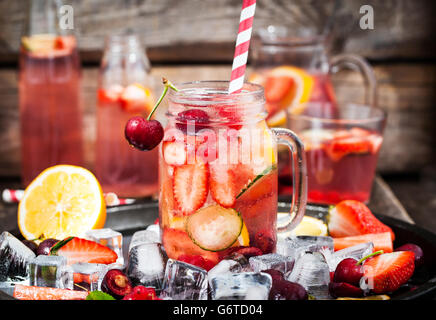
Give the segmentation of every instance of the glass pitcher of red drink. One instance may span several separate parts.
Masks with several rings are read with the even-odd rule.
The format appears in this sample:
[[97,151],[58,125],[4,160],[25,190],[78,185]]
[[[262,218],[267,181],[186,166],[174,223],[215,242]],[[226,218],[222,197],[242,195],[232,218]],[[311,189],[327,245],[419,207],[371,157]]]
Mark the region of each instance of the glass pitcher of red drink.
[[83,165],[82,136],[82,113],[80,97],[80,85],[81,71],[76,38],[66,30],[62,30],[59,26],[59,1],[41,0],[33,0],[29,6],[29,12],[25,34],[21,40],[19,64],[19,99],[21,130],[21,149],[22,173],[23,185],[27,185],[42,171],[48,167],[59,164]]
[[[360,72],[365,82],[365,105],[374,106],[376,95],[376,84],[375,77],[371,68],[364,59],[356,55],[344,54],[328,57],[325,35],[318,35],[307,29],[291,30],[278,26],[270,26],[265,29],[260,29],[254,38],[251,51],[251,58],[252,70],[249,80],[265,87],[266,105],[268,112],[267,123],[271,126],[283,126],[287,123],[287,127],[299,134],[298,127],[294,127],[299,115],[316,119],[337,119],[341,113],[339,109],[341,105],[336,97],[331,77],[335,73],[346,68],[350,68]],[[289,193],[291,177],[289,162],[289,155],[286,149],[279,149],[280,167],[279,165],[280,193]],[[313,184],[309,178],[308,187],[310,191]],[[288,115],[292,117],[293,121],[286,123]],[[308,169],[310,173],[313,162],[309,162]]]
[[241,93],[228,94],[228,81],[200,81],[176,85],[178,92],[170,91],[169,98],[168,121],[159,152],[160,195],[159,200],[159,218],[163,244],[169,257],[180,260],[201,258],[213,265],[231,253],[241,249],[263,254],[274,252],[277,239],[277,144],[284,144],[290,149],[293,159],[293,173],[294,183],[291,212],[287,225],[280,228],[279,232],[292,230],[301,220],[305,212],[306,194],[306,166],[302,143],[291,130],[280,128],[269,128],[265,122],[264,95],[262,86],[245,83]]
[[154,105],[153,90],[153,79],[150,74],[150,64],[140,40],[136,35],[128,34],[126,35],[113,35],[106,38],[105,49],[100,68],[98,96],[97,119],[97,129],[95,173],[105,192],[112,192],[124,197],[137,197],[150,196],[158,192],[158,154],[157,149],[146,152],[142,152],[133,148],[125,143],[124,132],[124,126],[128,119],[136,115],[147,114]]

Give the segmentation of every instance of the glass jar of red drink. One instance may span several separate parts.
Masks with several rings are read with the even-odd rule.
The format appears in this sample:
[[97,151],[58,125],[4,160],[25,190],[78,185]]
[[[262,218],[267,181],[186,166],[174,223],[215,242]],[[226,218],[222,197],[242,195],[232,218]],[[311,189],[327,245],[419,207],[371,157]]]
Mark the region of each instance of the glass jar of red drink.
[[159,218],[163,244],[169,257],[175,259],[198,257],[214,264],[224,257],[242,248],[264,254],[274,252],[277,238],[277,144],[284,144],[290,149],[294,160],[293,172],[294,182],[291,213],[287,224],[280,228],[279,232],[292,230],[300,221],[304,213],[306,198],[306,177],[305,156],[301,142],[293,132],[287,129],[276,128],[270,129],[265,122],[264,94],[262,86],[246,83],[240,93],[228,95],[227,91],[229,82],[223,81],[200,81],[175,85],[179,92],[171,91],[169,97],[168,121],[163,140],[159,148],[160,195],[159,200]]
[[150,196],[158,192],[158,154],[157,149],[146,152],[140,151],[131,147],[125,143],[124,132],[124,126],[128,119],[136,115],[144,115],[149,113],[154,104],[153,89],[153,79],[150,74],[150,64],[140,40],[137,35],[131,34],[111,35],[106,38],[104,54],[101,62],[99,80],[97,116],[97,129],[95,173],[105,192],[113,192],[120,196],[127,197],[139,197]]

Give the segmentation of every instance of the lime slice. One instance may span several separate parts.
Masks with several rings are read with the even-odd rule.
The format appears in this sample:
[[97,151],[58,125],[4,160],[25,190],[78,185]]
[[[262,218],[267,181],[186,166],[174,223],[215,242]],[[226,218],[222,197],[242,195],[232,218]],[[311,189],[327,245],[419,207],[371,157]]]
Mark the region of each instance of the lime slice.
[[212,205],[198,210],[187,219],[186,228],[187,233],[194,243],[204,250],[213,251],[222,251],[233,245],[238,239],[241,233],[243,226],[243,221],[241,216],[236,210],[229,208],[225,208],[218,205]]

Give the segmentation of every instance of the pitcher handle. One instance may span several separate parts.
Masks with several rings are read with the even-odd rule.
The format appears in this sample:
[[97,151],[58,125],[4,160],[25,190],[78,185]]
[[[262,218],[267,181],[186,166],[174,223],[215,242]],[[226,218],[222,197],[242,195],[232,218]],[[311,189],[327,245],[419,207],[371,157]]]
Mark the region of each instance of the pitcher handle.
[[277,143],[285,145],[290,149],[292,167],[293,187],[291,207],[287,222],[284,226],[280,226],[276,229],[279,233],[288,232],[294,229],[301,221],[305,213],[305,209],[307,200],[307,173],[306,160],[303,143],[293,131],[283,128],[271,128],[277,139]]
[[363,78],[365,82],[365,104],[372,107],[376,107],[377,101],[377,83],[375,75],[373,69],[364,58],[358,55],[352,54],[340,54],[331,58],[330,63],[330,73],[334,74],[343,69],[349,69],[356,70],[360,73]]

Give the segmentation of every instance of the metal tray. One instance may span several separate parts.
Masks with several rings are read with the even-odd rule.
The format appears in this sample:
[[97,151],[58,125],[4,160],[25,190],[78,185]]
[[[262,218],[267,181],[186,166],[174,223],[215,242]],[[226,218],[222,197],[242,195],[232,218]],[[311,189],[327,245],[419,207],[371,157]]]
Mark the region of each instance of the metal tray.
[[[414,275],[408,283],[391,295],[391,299],[396,300],[425,299],[434,299],[436,296],[436,235],[426,230],[414,225],[392,218],[380,215],[376,215],[380,220],[391,227],[395,233],[396,237],[394,248],[409,242],[419,245],[424,250],[424,265],[420,268],[416,270]],[[142,202],[138,203],[108,208],[106,225],[104,226],[122,232],[124,236],[124,253],[127,253],[131,235],[136,231],[144,228],[154,222],[158,216],[158,206],[157,202]],[[327,212],[327,208],[322,206],[317,206],[307,205],[306,214],[318,218],[325,219]],[[279,212],[284,212],[289,210],[289,203],[283,202],[278,202]],[[12,299],[14,298],[0,291],[0,299]],[[19,235],[18,230],[11,230],[12,234]]]

